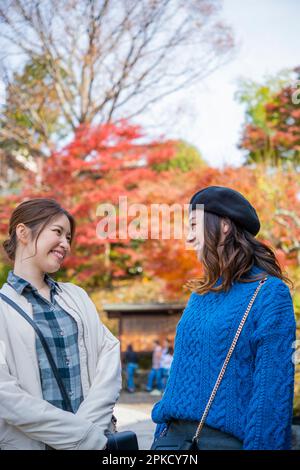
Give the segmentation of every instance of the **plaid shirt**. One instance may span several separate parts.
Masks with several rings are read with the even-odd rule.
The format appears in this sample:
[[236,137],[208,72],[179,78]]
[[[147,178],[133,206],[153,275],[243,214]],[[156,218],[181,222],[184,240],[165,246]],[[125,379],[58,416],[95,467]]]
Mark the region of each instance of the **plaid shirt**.
[[[32,304],[33,310],[33,319],[45,337],[70,399],[74,414],[78,410],[79,406],[83,399],[80,370],[77,323],[68,313],[59,306],[54,297],[60,290],[59,284],[52,279],[46,272],[45,277],[45,282],[49,285],[51,302],[40,295],[35,287],[29,282],[18,276],[12,271],[10,271],[7,278],[7,282],[20,294],[24,295],[28,301]],[[62,409],[66,409],[58,386],[42,345],[36,334],[36,348],[40,373],[42,390],[44,399],[55,406]]]

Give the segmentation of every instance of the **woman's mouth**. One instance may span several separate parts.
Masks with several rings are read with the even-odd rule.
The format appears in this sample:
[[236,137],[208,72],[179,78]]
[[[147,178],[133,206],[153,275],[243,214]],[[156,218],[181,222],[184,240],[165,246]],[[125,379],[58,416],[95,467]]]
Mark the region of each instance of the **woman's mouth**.
[[60,252],[56,250],[51,250],[50,253],[54,255],[59,261],[62,261],[64,258],[64,254],[63,254]]

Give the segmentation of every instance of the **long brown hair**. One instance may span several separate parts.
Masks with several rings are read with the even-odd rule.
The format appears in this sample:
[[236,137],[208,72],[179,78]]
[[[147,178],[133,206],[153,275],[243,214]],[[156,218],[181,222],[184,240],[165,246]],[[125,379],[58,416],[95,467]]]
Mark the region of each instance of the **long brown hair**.
[[9,238],[3,242],[3,246],[10,260],[14,261],[17,247],[17,241],[16,228],[18,224],[22,223],[31,229],[32,240],[35,240],[35,250],[39,235],[46,226],[53,219],[62,214],[66,215],[69,220],[71,229],[71,244],[73,240],[76,228],[75,221],[73,217],[68,211],[61,207],[59,203],[53,199],[43,198],[37,198],[35,199],[31,199],[23,202],[16,207],[12,213],[9,223]]
[[[240,227],[228,218],[222,217],[212,213],[204,211],[204,243],[201,262],[203,263],[204,271],[204,276],[199,279],[194,279],[187,282],[186,287],[200,294],[204,294],[210,291],[213,292],[228,291],[235,280],[244,283],[253,282],[264,278],[266,274],[277,277],[293,287],[293,283],[287,276],[283,275],[281,268],[272,249],[265,244],[256,239],[252,234]],[[222,244],[221,241],[221,222],[222,218],[229,224],[229,229]],[[255,264],[264,271],[254,276],[249,277],[249,272]],[[222,281],[218,286],[213,287],[221,275]]]

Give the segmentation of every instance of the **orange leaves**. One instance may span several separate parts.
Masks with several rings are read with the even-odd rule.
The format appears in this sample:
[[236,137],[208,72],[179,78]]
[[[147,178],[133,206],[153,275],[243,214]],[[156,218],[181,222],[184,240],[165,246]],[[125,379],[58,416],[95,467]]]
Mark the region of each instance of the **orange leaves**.
[[[153,168],[153,164],[166,162],[173,154],[173,146],[171,142],[155,141],[141,142],[143,133],[140,127],[121,121],[117,125],[111,123],[93,127],[85,125],[78,128],[71,142],[62,149],[55,152],[44,161],[38,188],[32,175],[24,182],[25,191],[15,200],[16,204],[26,197],[53,197],[74,215],[77,225],[75,240],[76,250],[70,258],[64,262],[69,270],[73,268],[77,271],[79,280],[88,284],[111,282],[112,279],[127,276],[131,269],[139,265],[143,256],[136,245],[133,250],[130,238],[118,239],[100,239],[97,232],[98,217],[97,209],[100,204],[109,203],[116,207],[117,223],[119,219],[118,209],[119,197],[126,196],[129,203],[134,202],[145,203],[146,194],[141,189],[143,184],[156,178],[157,174]],[[7,222],[2,227],[4,233],[7,229],[9,210],[5,218],[6,203],[2,204],[3,218]]]
[[[256,209],[261,222],[261,229],[257,238],[272,247],[276,254],[283,269],[288,266],[295,269],[298,264],[296,246],[300,236],[300,226],[297,227],[296,219],[300,220],[300,193],[299,176],[292,171],[277,170],[272,172],[264,165],[259,165],[254,170],[247,167],[234,168],[228,166],[222,171],[208,168],[203,171],[193,171],[187,174],[180,174],[178,179],[176,173],[169,173],[169,179],[162,181],[151,181],[151,192],[148,197],[151,202],[151,194],[156,202],[167,200],[170,203],[187,204],[194,192],[210,185],[220,185],[229,187],[242,193],[253,205]],[[175,298],[184,295],[183,286],[187,280],[202,276],[201,266],[193,251],[185,249],[185,240],[148,241],[144,246],[145,258],[144,265],[150,273],[164,279],[169,290],[168,295]],[[282,213],[276,213],[281,210],[285,211]]]
[[[77,224],[74,248],[71,256],[63,262],[65,269],[75,277],[76,281],[88,286],[112,285],[116,281],[128,279],[132,282],[135,276],[151,276],[157,279],[160,286],[166,286],[165,297],[179,300],[185,296],[183,286],[188,280],[202,275],[201,267],[194,252],[186,249],[185,238],[175,239],[172,230],[175,220],[171,219],[171,239],[156,239],[140,240],[126,236],[122,239],[118,238],[120,227],[124,221],[127,225],[134,221],[135,214],[123,214],[119,207],[119,196],[126,196],[128,205],[134,203],[143,204],[150,215],[152,204],[187,205],[193,193],[210,185],[226,186],[239,191],[254,205],[261,221],[261,230],[257,238],[269,243],[275,251],[282,267],[298,266],[300,257],[297,250],[297,242],[300,238],[300,228],[298,222],[300,215],[300,205],[299,174],[290,170],[273,169],[261,163],[254,169],[247,167],[236,168],[227,166],[221,171],[204,165],[184,172],[178,167],[158,166],[172,157],[176,146],[173,141],[155,142],[141,143],[142,131],[136,126],[131,126],[123,121],[117,127],[112,124],[90,128],[86,126],[78,129],[74,138],[66,147],[50,156],[45,162],[39,188],[31,176],[25,181],[22,195],[5,198],[0,202],[1,220],[0,231],[4,239],[12,208],[26,197],[53,197],[75,216]],[[96,211],[101,203],[111,203],[115,209],[117,230],[115,236],[100,239],[97,228],[102,216]],[[156,223],[157,234],[161,235],[162,216]]]

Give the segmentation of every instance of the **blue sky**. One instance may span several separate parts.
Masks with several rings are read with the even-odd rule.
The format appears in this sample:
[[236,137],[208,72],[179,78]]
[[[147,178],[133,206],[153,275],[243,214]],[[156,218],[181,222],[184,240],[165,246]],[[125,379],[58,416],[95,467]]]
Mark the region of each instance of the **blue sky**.
[[[250,78],[256,81],[262,81],[266,75],[273,75],[285,68],[292,68],[300,65],[300,0],[224,0],[222,19],[232,26],[237,46],[234,59],[198,85],[174,95],[167,100],[165,107],[157,105],[152,114],[153,118],[157,112],[166,117],[162,130],[168,136],[183,138],[196,146],[211,166],[222,168],[226,165],[239,166],[243,161],[243,154],[236,148],[244,118],[244,107],[234,100],[234,94],[237,89],[237,81],[239,77]],[[146,124],[151,123],[151,118],[145,115],[141,121]]]

